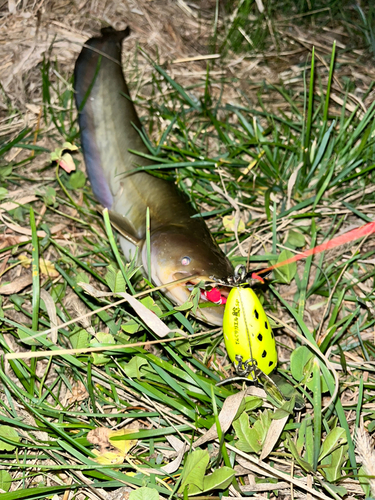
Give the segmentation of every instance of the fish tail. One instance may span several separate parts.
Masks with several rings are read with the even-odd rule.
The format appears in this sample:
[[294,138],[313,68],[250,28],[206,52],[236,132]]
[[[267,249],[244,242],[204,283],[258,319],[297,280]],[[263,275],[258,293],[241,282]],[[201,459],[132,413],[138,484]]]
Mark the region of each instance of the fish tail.
[[121,42],[121,41],[129,36],[131,31],[129,27],[121,31],[116,31],[113,27],[109,26],[101,28],[101,34],[104,40],[108,38],[116,42]]

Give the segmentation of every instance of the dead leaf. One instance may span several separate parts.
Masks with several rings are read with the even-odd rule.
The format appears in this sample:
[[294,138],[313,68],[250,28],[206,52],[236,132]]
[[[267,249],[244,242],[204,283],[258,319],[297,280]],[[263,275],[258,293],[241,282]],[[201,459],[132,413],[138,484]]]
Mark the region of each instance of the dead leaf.
[[271,424],[268,431],[263,447],[260,457],[261,461],[265,459],[272,451],[280,436],[282,432],[289,417],[289,414],[284,417],[280,419],[276,419],[272,420]]
[[237,231],[241,234],[245,229],[245,225],[241,217],[238,222],[236,217],[232,215],[227,215],[222,218],[222,219],[224,227],[227,232],[233,232]]
[[56,234],[63,230],[66,230],[66,225],[61,223],[59,224],[57,224],[51,228],[50,229],[51,234]]
[[54,301],[49,293],[45,289],[41,289],[40,296],[41,294],[41,298],[44,302],[50,321],[51,328],[51,332],[50,337],[52,342],[56,344],[57,340],[58,331],[57,333],[58,320],[56,312],[56,306]]
[[25,107],[30,111],[37,116],[41,113],[42,107],[34,104],[29,103],[25,103]]
[[250,485],[240,486],[241,491],[244,492],[261,492],[277,490],[290,488],[290,484],[286,482],[279,482],[277,483],[258,483]]
[[10,257],[10,253],[9,252],[5,252],[3,255],[3,258],[0,267],[0,282],[2,277],[4,273]]
[[18,208],[18,207],[32,202],[37,200],[38,198],[34,195],[28,195],[13,201],[9,201],[1,204],[0,207],[0,213],[5,211],[9,212],[11,210]]
[[99,452],[104,453],[107,449],[111,447],[111,446],[109,442],[109,435],[110,429],[105,427],[99,427],[92,430],[87,434],[87,438],[90,443],[98,447],[99,448]]
[[[59,276],[59,272],[56,270],[54,265],[51,261],[44,259],[40,258],[42,259],[39,259],[39,269],[41,274],[47,276],[54,278]],[[32,260],[31,258],[23,254],[19,255],[19,260],[23,268],[29,268],[31,264]]]
[[293,172],[290,177],[288,182],[287,193],[287,199],[286,208],[288,211],[291,207],[291,199],[292,191],[294,187],[298,174],[299,171],[303,164],[302,161]]
[[256,0],[256,4],[258,9],[261,14],[263,13],[265,9],[263,4],[262,0]]
[[[260,467],[249,460],[237,454],[236,459],[237,463],[242,467],[249,470],[258,475],[264,476],[263,475],[265,474],[265,470]],[[273,477],[277,477],[276,475],[270,474]]]
[[100,291],[90,284],[83,282],[78,282],[77,284],[87,293],[93,297],[97,298],[113,296],[114,295],[112,292],[108,292]]
[[127,299],[129,303],[134,310],[149,328],[160,337],[162,338],[169,334],[171,331],[163,322],[158,316],[150,310],[134,297],[125,292],[122,292],[117,295]]
[[68,399],[69,404],[73,404],[73,403],[82,401],[88,398],[89,396],[85,386],[82,381],[77,381],[79,382],[72,386],[71,396]]
[[[2,217],[0,212],[0,220],[9,228],[18,233],[28,236],[32,236],[32,231],[28,228],[24,228],[18,225],[11,223],[7,221]],[[50,229],[51,234],[55,234],[66,228],[66,224],[57,224],[57,225]],[[38,238],[39,237],[44,238],[46,235],[45,231],[41,230],[37,231],[37,233]]]
[[5,235],[0,235],[0,249],[3,249],[9,246],[17,245],[17,244],[28,240],[29,239],[23,236]]
[[167,435],[165,436],[170,445],[174,448],[177,453],[182,449],[185,443],[174,435]]
[[59,272],[56,270],[54,265],[51,261],[44,259],[40,259],[39,262],[40,273],[51,278],[54,278],[59,276]]
[[22,267],[26,268],[30,268],[32,260],[31,258],[26,255],[22,254],[20,255],[19,255],[18,259],[20,262]]
[[31,275],[27,275],[19,278],[8,284],[4,285],[0,287],[0,295],[9,295],[17,293],[21,291],[32,283],[32,277]]
[[210,182],[210,184],[213,190],[223,196],[231,205],[235,210],[239,212],[240,210],[239,206],[236,200],[230,196],[227,192],[222,189],[216,184],[214,182]]
[[171,474],[177,471],[181,463],[185,453],[187,447],[186,443],[183,443],[182,446],[179,451],[177,456],[173,461],[162,467],[161,466],[161,471],[162,471],[166,474]]
[[10,14],[15,14],[16,12],[16,7],[17,5],[15,0],[8,0],[8,9]]
[[68,173],[72,173],[71,172],[76,170],[76,167],[74,161],[72,157],[69,153],[64,153],[61,158],[59,164],[60,167]]
[[184,442],[172,435],[168,436],[169,435],[165,436],[165,437],[169,443],[174,449],[172,450],[168,449],[164,449],[163,451],[163,455],[167,458],[169,459],[174,458],[178,455],[181,449],[184,445]]
[[[231,425],[235,417],[245,395],[246,395],[246,391],[242,391],[230,396],[225,400],[222,408],[219,415],[219,420],[221,429],[224,435]],[[213,424],[211,428],[202,436],[195,441],[194,444],[195,447],[200,446],[206,442],[216,439],[218,437],[216,424]]]
[[[0,218],[5,225],[9,228],[18,233],[28,236],[32,236],[32,230],[28,228],[24,228],[16,224],[14,224],[4,220],[0,213]],[[37,231],[37,236],[43,238],[47,235],[46,234],[45,231]]]
[[87,438],[89,442],[97,446],[99,449],[93,451],[97,456],[95,461],[101,464],[122,464],[126,456],[133,447],[137,444],[138,440],[118,440],[114,441],[113,438],[123,436],[139,431],[139,426],[134,426],[131,428],[126,428],[114,431],[104,427],[100,427],[93,430],[88,433]]

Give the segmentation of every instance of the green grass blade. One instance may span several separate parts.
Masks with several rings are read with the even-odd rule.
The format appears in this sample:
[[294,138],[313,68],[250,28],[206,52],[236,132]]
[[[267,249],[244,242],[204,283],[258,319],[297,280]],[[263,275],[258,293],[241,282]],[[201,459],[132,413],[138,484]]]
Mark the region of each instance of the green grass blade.
[[313,463],[313,467],[315,471],[317,470],[318,460],[319,455],[321,446],[322,424],[322,403],[321,380],[321,376],[319,362],[315,358],[313,365],[313,394],[314,416],[313,422],[314,428]]

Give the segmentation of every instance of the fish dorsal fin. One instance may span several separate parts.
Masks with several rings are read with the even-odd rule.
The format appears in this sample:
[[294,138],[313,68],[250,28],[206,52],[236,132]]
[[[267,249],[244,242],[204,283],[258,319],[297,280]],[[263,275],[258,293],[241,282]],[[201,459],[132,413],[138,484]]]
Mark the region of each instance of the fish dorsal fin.
[[116,212],[110,210],[108,211],[109,215],[110,221],[113,227],[126,239],[133,244],[137,246],[143,241],[137,236],[134,227],[128,219],[124,216]]

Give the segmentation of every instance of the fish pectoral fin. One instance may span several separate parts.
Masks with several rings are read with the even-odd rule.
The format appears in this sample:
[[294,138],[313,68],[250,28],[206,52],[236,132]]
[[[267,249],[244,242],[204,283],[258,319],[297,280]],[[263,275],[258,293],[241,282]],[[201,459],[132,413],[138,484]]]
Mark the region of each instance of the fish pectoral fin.
[[136,232],[134,227],[128,219],[124,216],[119,213],[110,210],[108,211],[109,215],[110,221],[112,225],[122,236],[133,244],[137,246],[141,243],[141,240],[137,237]]

